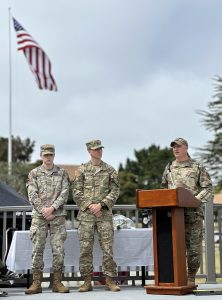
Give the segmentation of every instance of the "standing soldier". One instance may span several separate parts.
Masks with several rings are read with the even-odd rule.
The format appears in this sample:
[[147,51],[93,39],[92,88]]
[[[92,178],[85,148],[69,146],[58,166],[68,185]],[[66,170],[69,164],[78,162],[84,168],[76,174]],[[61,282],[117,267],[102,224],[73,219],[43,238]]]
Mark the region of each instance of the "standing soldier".
[[64,286],[61,282],[62,273],[64,264],[64,242],[66,238],[65,217],[66,213],[63,205],[67,202],[69,190],[69,180],[66,172],[54,164],[55,150],[54,145],[47,144],[41,146],[40,155],[42,161],[42,165],[34,169],[29,173],[27,186],[29,201],[33,207],[32,214],[32,222],[30,230],[30,237],[32,241],[33,248],[32,253],[32,262],[33,282],[29,289],[24,292],[27,294],[34,294],[42,292],[41,284],[43,268],[44,268],[43,256],[48,230],[50,234],[50,241],[52,249],[53,259],[52,265],[54,274],[54,278],[52,290],[53,292],[68,293],[69,289]]
[[14,280],[20,277],[19,276],[19,275],[15,273],[8,269],[8,268],[5,263],[4,264],[0,258],[0,279],[3,281],[7,281]]
[[81,275],[84,279],[84,284],[79,288],[79,292],[86,292],[92,290],[91,278],[93,271],[93,254],[94,234],[97,230],[101,248],[103,253],[103,269],[106,279],[106,288],[112,291],[121,291],[112,278],[117,275],[116,268],[116,264],[113,258],[113,243],[114,233],[112,215],[112,208],[119,196],[119,179],[115,169],[101,160],[102,156],[103,147],[100,140],[94,140],[87,143],[86,144],[91,160],[79,167],[78,173],[74,182],[73,197],[79,208],[78,218],[79,222],[80,238],[80,271]]
[[[5,281],[16,280],[14,279],[19,278],[19,276],[13,272],[9,270],[8,270],[7,266],[3,263],[1,259],[0,260],[0,277],[1,281]],[[5,297],[9,294],[7,292],[0,289],[0,297]]]
[[163,174],[162,183],[162,188],[172,188],[183,187],[191,191],[191,192],[200,202],[200,206],[197,208],[185,208],[185,235],[187,254],[188,285],[195,285],[195,276],[200,266],[201,252],[203,233],[203,220],[204,216],[203,211],[203,203],[212,200],[213,194],[212,183],[209,175],[204,167],[196,161],[190,158],[188,151],[188,144],[186,140],[182,138],[177,138],[169,144],[172,148],[176,160],[168,164],[165,169]]

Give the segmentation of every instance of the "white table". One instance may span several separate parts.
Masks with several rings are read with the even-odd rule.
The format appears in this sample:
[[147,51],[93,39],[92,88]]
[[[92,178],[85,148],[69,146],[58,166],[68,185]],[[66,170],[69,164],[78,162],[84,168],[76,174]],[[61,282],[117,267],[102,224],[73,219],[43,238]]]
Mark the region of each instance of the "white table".
[[[118,267],[121,267],[121,270],[128,269],[125,267],[135,268],[137,266],[148,266],[148,270],[153,270],[153,253],[152,228],[146,229],[122,229],[115,231],[114,238],[114,246],[113,244],[114,258]],[[29,235],[29,231],[15,231],[8,254],[6,262],[9,269],[17,273],[25,273],[31,269],[32,263],[31,259],[32,249],[32,244]],[[65,251],[64,272],[79,272],[79,245],[78,230],[67,230],[67,238],[65,242]],[[44,266],[45,264],[44,272],[52,272],[51,266],[52,264],[52,257],[51,248],[48,236],[44,254]],[[100,267],[102,264],[102,253],[99,244],[98,239],[96,234],[93,255],[93,261],[94,267]]]

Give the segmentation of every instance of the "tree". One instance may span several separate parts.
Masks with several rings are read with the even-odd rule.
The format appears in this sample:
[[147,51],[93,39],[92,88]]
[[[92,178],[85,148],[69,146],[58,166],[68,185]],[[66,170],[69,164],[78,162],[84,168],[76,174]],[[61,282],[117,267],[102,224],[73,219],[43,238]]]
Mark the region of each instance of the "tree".
[[[12,138],[12,162],[21,163],[30,162],[31,156],[34,150],[35,142],[30,140],[31,139],[27,138],[23,140],[19,137],[14,138],[13,136]],[[0,160],[6,162],[7,162],[8,158],[8,138],[0,137]]]
[[222,172],[222,78],[218,76],[215,79],[216,82],[215,87],[215,95],[213,96],[213,100],[208,103],[208,111],[202,110],[198,110],[197,113],[201,115],[202,119],[201,121],[204,126],[208,130],[213,132],[213,139],[207,142],[207,144],[203,147],[198,149],[199,152],[197,154],[200,158],[207,166],[211,174],[220,188],[222,188],[222,182],[221,178]]
[[136,160],[130,160],[128,157],[124,168],[121,163],[119,167],[120,187],[120,195],[119,202],[126,204],[135,203],[136,189],[156,189],[160,188],[162,178],[162,174],[166,165],[169,161],[173,159],[172,151],[168,148],[160,149],[160,147],[152,144],[149,148],[145,148],[138,151],[135,150],[134,153]]
[[135,192],[137,188],[137,180],[136,175],[125,170],[121,170],[119,171],[120,185],[120,194],[119,198],[118,203],[125,204],[135,203]]
[[8,184],[12,187],[18,192],[24,196],[27,196],[26,186],[25,186],[27,178],[29,172],[38,162],[34,164],[27,163],[31,161],[31,154],[33,153],[34,149],[35,142],[27,138],[23,140],[19,137],[12,137],[12,175],[8,175],[8,163],[7,165],[8,157],[8,139],[0,136],[0,180],[1,180]]
[[40,164],[38,163],[40,162],[32,163],[13,163],[12,166],[12,175],[8,175],[8,164],[5,162],[0,162],[0,171],[1,169],[0,176],[0,180],[6,183],[16,190],[17,192],[26,197],[27,197],[26,183],[29,171]]

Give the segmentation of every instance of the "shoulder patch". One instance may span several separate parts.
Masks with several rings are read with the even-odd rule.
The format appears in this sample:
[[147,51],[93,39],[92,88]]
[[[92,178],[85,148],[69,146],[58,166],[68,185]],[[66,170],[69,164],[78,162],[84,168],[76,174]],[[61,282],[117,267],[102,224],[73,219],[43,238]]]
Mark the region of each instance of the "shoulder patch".
[[75,177],[75,178],[81,175],[84,171],[84,165],[83,164],[76,170],[75,171],[74,175]]

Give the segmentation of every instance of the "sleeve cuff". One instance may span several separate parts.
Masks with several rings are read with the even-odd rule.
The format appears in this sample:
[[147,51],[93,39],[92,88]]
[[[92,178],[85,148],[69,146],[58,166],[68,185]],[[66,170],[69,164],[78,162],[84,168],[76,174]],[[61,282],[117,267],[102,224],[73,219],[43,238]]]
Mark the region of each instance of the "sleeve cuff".
[[109,201],[102,200],[102,202],[106,205],[109,210],[112,210],[112,206],[110,204],[109,206]]
[[58,209],[56,205],[54,204],[52,205],[51,206],[55,209],[53,210],[57,210]]
[[90,201],[88,201],[84,203],[81,208],[82,211],[85,211],[92,202]]

